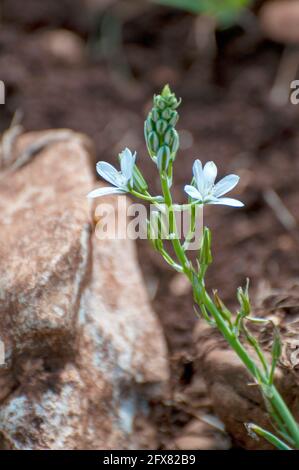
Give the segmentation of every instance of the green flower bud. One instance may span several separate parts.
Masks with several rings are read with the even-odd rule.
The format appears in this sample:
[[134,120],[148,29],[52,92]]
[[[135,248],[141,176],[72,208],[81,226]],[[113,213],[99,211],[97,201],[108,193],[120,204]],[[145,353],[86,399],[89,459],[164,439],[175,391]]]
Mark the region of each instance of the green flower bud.
[[244,290],[240,287],[237,290],[237,298],[239,302],[243,316],[247,316],[250,314],[251,310],[251,306],[249,296],[249,281],[247,278],[246,286]]
[[148,186],[142,174],[136,165],[134,166],[133,175],[133,186],[138,192],[143,193],[148,190]]
[[158,152],[159,148],[159,139],[157,134],[153,131],[154,132],[150,132],[147,137],[147,144],[150,151],[154,154],[155,154]]
[[160,119],[160,115],[157,109],[153,108],[152,112],[150,113],[151,119],[155,122],[156,122]]
[[179,106],[180,102],[181,101],[178,101],[174,95],[169,99],[168,103],[169,107],[173,108],[171,109],[175,109]]
[[161,119],[156,122],[156,131],[161,135],[163,135],[165,132],[167,128],[167,122],[165,120]]
[[207,266],[211,264],[212,263],[211,244],[211,234],[210,230],[206,227],[205,227],[202,239],[201,247],[200,252],[200,256],[199,260],[201,265]]
[[148,238],[151,242],[155,250],[160,251],[161,251],[163,247],[163,243],[161,239],[161,215],[158,211],[155,211],[151,212],[150,220],[151,221],[147,220],[147,236]]
[[175,127],[178,121],[179,116],[178,115],[177,111],[172,111],[171,116],[169,119],[169,125],[172,125],[170,126]]
[[179,135],[175,129],[173,129],[173,140],[171,146],[171,150],[172,154],[176,154],[179,148],[180,143],[179,140]]
[[214,297],[216,306],[219,311],[224,319],[229,322],[231,321],[231,317],[232,317],[231,313],[227,308],[223,302],[220,298],[217,292],[218,291],[214,291]]
[[282,347],[281,340],[278,328],[276,326],[274,329],[274,339],[272,347],[272,355],[273,361],[277,362],[280,358],[282,353]]
[[145,133],[149,133],[154,130],[154,122],[152,120],[150,115],[149,115],[145,122]]
[[180,104],[181,100],[178,100],[175,95],[175,94],[171,92],[169,85],[166,85],[163,89],[161,95],[165,100],[165,101],[167,104],[167,106],[173,108],[171,109],[176,109]]
[[172,154],[176,154],[179,148],[179,136],[177,132],[174,128],[171,127],[170,126],[164,136],[164,142],[168,145],[170,146],[171,152]]
[[164,110],[165,109],[167,105],[164,99],[163,98],[159,98],[161,99],[157,100],[157,106],[160,110]]
[[157,165],[160,172],[162,172],[167,171],[171,158],[170,148],[166,145],[163,145],[159,150],[157,156]]
[[167,108],[162,112],[162,114],[161,115],[163,119],[169,120],[172,116],[173,112],[171,109]]
[[167,131],[165,133],[164,138],[164,142],[168,145],[170,146],[172,144],[173,140],[173,129],[172,127],[168,127]]

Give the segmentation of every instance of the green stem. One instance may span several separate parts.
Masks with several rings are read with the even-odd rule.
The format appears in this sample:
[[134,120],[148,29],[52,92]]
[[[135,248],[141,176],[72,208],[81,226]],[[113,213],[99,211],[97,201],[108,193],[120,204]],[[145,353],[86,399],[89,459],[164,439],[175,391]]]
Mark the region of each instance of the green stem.
[[274,380],[274,376],[277,363],[277,361],[273,361],[272,363],[270,372],[269,377],[269,383],[272,384],[273,384]]
[[165,203],[168,209],[169,213],[169,232],[173,237],[171,241],[176,255],[183,268],[184,272],[191,281],[190,263],[186,256],[182,246],[178,237],[178,233],[176,221],[173,207],[172,202],[172,198],[170,190],[168,185],[168,181],[166,175],[161,174],[161,185],[163,193],[165,199]]
[[[154,204],[158,202],[157,197],[154,197],[149,194],[150,193],[143,194],[138,192],[133,189],[130,189],[130,194],[131,194],[136,197],[142,200],[143,200],[154,203]],[[160,202],[161,205],[162,201],[162,199]],[[158,198],[160,198],[159,195]]]

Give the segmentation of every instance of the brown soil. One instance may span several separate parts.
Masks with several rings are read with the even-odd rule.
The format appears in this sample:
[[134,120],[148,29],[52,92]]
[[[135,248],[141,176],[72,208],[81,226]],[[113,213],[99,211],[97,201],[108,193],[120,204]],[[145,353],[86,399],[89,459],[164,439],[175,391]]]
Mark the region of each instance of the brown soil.
[[[143,121],[153,95],[168,81],[183,101],[179,125],[184,148],[177,159],[174,192],[177,201],[183,201],[183,185],[189,181],[194,157],[217,162],[222,175],[236,170],[242,177],[238,195],[246,204],[245,210],[213,207],[206,210],[205,223],[213,229],[214,264],[208,275],[208,286],[217,288],[224,301],[233,307],[235,303],[235,290],[247,277],[251,277],[253,294],[267,284],[277,286],[299,275],[299,257],[298,230],[286,228],[267,202],[265,195],[270,188],[276,192],[298,222],[299,218],[298,192],[299,182],[299,132],[298,128],[299,106],[289,105],[277,108],[270,104],[269,93],[279,62],[281,47],[263,39],[257,29],[248,34],[238,27],[217,34],[218,52],[214,58],[207,52],[202,52],[195,46],[194,35],[195,21],[192,16],[156,7],[132,16],[123,26],[123,44],[106,52],[98,36],[103,14],[83,14],[80,0],[54,2],[47,0],[27,0],[26,9],[20,0],[3,0],[0,40],[0,77],[7,85],[8,95],[1,122],[1,130],[8,126],[14,110],[23,109],[25,129],[71,128],[87,134],[95,141],[98,159],[115,161],[115,155],[125,146],[138,150],[140,167],[158,191],[156,169],[146,154],[143,139]],[[173,390],[182,393],[188,388],[194,372],[192,335],[195,321],[190,290],[159,258],[145,242],[139,242],[138,247],[142,270],[151,294],[153,305],[163,325],[173,368]],[[39,37],[46,28],[68,28],[77,33],[87,44],[84,58],[72,64],[62,62],[47,52]],[[159,405],[157,415],[165,423],[161,426],[161,446],[192,418],[176,400],[167,405]]]

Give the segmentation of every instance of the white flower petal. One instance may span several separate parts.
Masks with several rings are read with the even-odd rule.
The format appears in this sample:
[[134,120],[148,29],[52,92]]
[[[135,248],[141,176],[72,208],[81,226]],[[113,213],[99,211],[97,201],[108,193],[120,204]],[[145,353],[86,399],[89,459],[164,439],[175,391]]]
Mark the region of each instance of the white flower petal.
[[219,197],[225,194],[233,189],[238,183],[240,178],[236,175],[232,174],[227,176],[222,179],[215,185],[214,192],[215,197]]
[[202,165],[201,161],[198,159],[194,161],[193,168],[193,173],[196,183],[196,185],[198,189],[201,193],[204,191],[204,179]]
[[205,182],[205,186],[208,187],[213,185],[215,181],[217,174],[217,167],[214,162],[210,161],[206,163],[203,169],[203,173]]
[[136,156],[136,151],[133,155],[132,153],[127,147],[120,155],[120,162],[122,175],[124,176],[127,181],[131,180],[133,173],[133,169],[135,164]]
[[193,168],[193,174],[196,180],[201,180],[203,174],[202,171],[202,164],[200,160],[198,159],[194,161]]
[[88,193],[87,197],[90,198],[95,198],[107,195],[116,194],[125,194],[126,191],[123,190],[115,187],[106,187],[102,188],[99,188]]
[[193,199],[197,200],[202,201],[202,196],[198,189],[191,185],[187,185],[184,187],[184,191]]
[[212,204],[225,205],[235,207],[243,207],[244,205],[241,201],[231,198],[212,198],[208,203],[208,204]]
[[97,171],[100,176],[111,184],[115,186],[118,186],[120,182],[120,173],[110,164],[102,161],[97,163],[96,167]]

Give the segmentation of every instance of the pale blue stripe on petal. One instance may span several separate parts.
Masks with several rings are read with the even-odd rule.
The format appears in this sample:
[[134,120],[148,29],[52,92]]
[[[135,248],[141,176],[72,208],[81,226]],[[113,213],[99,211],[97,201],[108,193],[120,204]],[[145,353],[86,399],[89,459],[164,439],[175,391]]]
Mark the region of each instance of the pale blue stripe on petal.
[[126,192],[127,191],[114,187],[106,187],[102,188],[99,188],[88,193],[87,197],[90,198],[95,198],[108,195],[115,194],[125,194]]
[[238,183],[240,178],[236,175],[232,174],[227,176],[222,179],[215,185],[214,192],[215,197],[219,197],[225,194],[233,189]]
[[204,188],[204,181],[202,165],[201,161],[198,159],[194,161],[193,168],[193,173],[196,183],[196,185],[199,191],[202,192],[203,192]]
[[215,181],[217,174],[217,167],[214,162],[210,161],[206,163],[203,169],[203,173],[206,187],[212,186],[215,182]]
[[111,184],[117,186],[119,185],[120,179],[119,181],[120,173],[112,165],[106,162],[98,162],[96,166],[97,171],[100,176]]
[[133,174],[133,170],[135,163],[136,157],[136,153],[135,151],[134,156],[131,151],[127,148],[120,154],[120,159],[121,171],[123,175],[127,181],[131,180]]
[[216,198],[209,201],[209,204],[214,204],[231,206],[232,207],[243,207],[244,205],[241,201],[231,198]]
[[196,200],[202,201],[202,196],[198,189],[191,185],[187,185],[184,187],[184,191],[192,198]]

